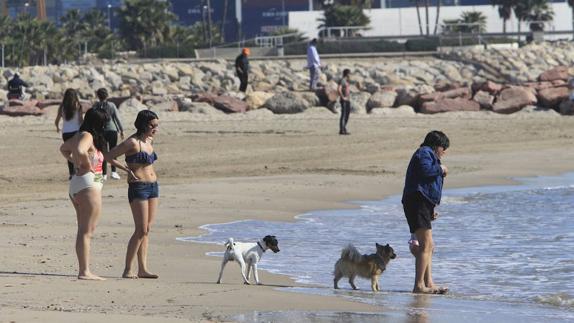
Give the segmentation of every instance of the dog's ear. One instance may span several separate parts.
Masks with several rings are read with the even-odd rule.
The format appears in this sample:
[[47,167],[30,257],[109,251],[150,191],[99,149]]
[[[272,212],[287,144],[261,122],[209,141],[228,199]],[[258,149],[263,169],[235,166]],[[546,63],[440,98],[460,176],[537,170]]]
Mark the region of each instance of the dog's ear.
[[381,244],[380,246],[377,242],[376,245],[376,247],[377,249],[381,247]]
[[385,247],[389,248],[391,246],[388,244],[387,243]]

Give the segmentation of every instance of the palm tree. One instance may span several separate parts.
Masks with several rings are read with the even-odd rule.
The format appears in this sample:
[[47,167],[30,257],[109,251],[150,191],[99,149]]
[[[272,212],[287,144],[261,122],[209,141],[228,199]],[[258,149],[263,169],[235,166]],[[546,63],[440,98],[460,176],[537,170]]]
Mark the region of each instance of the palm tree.
[[574,34],[574,0],[567,0],[568,4],[572,9],[572,28]]
[[483,33],[486,29],[486,25],[487,19],[485,15],[481,12],[477,11],[466,11],[461,14],[461,20],[460,18],[462,32],[469,33]]
[[501,19],[503,19],[503,33],[506,33],[506,24],[509,19],[510,19],[512,12],[513,8],[517,5],[518,0],[491,0],[491,4],[494,6],[498,6],[498,12]]
[[531,31],[544,31],[544,22],[552,21],[553,19],[554,13],[547,0],[522,0],[518,1],[514,8],[514,13],[518,20],[519,21],[518,30],[520,33],[520,21],[529,21]]
[[435,23],[434,34],[435,36],[437,33],[439,23],[440,11],[441,4],[441,0],[437,0],[436,15]]
[[420,1],[422,0],[411,0],[411,2],[414,1],[415,3],[417,15],[419,27],[420,33],[420,35],[423,35],[423,31],[421,18],[420,11]]
[[[324,11],[324,16],[319,19],[320,24],[319,28],[322,29],[330,27],[367,27],[370,23],[370,18],[364,14],[361,8],[356,6],[338,5],[333,5],[328,7]],[[336,33],[337,36],[341,36],[340,33]],[[351,35],[355,33],[352,31]]]
[[228,4],[228,0],[224,0],[223,19],[222,17],[221,28],[221,37],[220,41],[221,43],[225,42],[225,27],[227,22]]
[[156,46],[164,42],[169,35],[170,25],[175,21],[176,17],[169,9],[169,4],[167,1],[153,0],[126,0],[123,5],[119,10],[119,28],[120,34],[125,41],[129,49],[136,50],[143,49],[144,55],[149,47]]
[[545,26],[545,22],[553,21],[554,13],[552,8],[546,0],[533,0],[532,5],[528,14],[525,20],[530,22],[530,27],[529,25],[531,31],[544,31]]

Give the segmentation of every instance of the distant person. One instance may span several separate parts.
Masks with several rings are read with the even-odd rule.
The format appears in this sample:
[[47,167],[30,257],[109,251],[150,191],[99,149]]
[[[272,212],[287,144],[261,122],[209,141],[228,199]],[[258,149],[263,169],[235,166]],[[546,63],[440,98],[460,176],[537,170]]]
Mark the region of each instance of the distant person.
[[8,83],[8,99],[10,100],[14,99],[17,100],[26,100],[30,97],[24,91],[24,87],[29,87],[29,85],[21,79],[18,73],[15,73],[13,77]]
[[102,172],[102,164],[104,160],[105,140],[103,133],[104,126],[107,121],[108,117],[105,111],[98,109],[90,109],[86,114],[78,133],[64,143],[60,148],[61,154],[75,165],[75,173],[69,183],[69,196],[76,211],[77,231],[76,243],[75,247],[79,265],[78,279],[87,280],[106,280],[94,274],[90,270],[90,248],[91,240],[101,213],[102,197],[101,193],[103,185]]
[[319,55],[316,48],[317,43],[317,39],[310,40],[307,50],[307,66],[310,72],[310,84],[309,86],[311,91],[317,90],[317,85],[319,78],[320,74],[321,66]]
[[[147,261],[149,234],[152,225],[155,219],[159,202],[159,187],[155,170],[153,165],[158,158],[153,146],[153,140],[159,129],[159,118],[152,110],[142,110],[138,114],[134,123],[137,132],[132,135],[115,148],[106,154],[106,159],[128,173],[128,198],[134,221],[135,229],[129,241],[126,254],[125,267],[122,278],[158,278],[158,275],[152,273],[148,270]],[[125,164],[114,159],[125,154]],[[137,274],[133,269],[133,263],[137,258],[138,268]]]
[[250,54],[250,48],[243,48],[241,54],[236,57],[235,64],[235,68],[236,74],[240,81],[240,85],[239,90],[245,93],[248,85],[249,65],[249,61],[248,57]]
[[[108,92],[105,88],[101,88],[96,91],[96,95],[99,100],[92,108],[99,109],[103,109],[110,117],[104,129],[104,135],[108,145],[108,150],[110,150],[116,146],[118,141],[118,131],[122,141],[124,137],[123,127],[118,115],[118,111],[114,103],[108,101]],[[111,168],[111,178],[117,180],[121,179],[119,175],[116,171],[116,167],[112,165]],[[107,162],[104,160],[103,169],[103,179],[107,181]]]
[[435,286],[432,276],[432,256],[434,249],[431,223],[436,217],[435,207],[440,204],[444,178],[448,173],[448,168],[441,164],[441,160],[450,144],[448,137],[442,131],[431,131],[426,136],[419,149],[415,151],[409,163],[406,174],[405,183],[402,199],[403,208],[410,229],[411,237],[409,243],[410,249],[415,257],[415,280],[413,293],[441,294],[448,292],[447,288]]
[[[63,119],[63,124],[61,129],[62,133],[62,138],[64,142],[73,137],[78,131],[83,121],[82,107],[79,100],[77,91],[70,88],[65,91],[63,101],[59,107],[55,121],[56,130],[60,133],[60,120]],[[70,180],[74,174],[74,166],[72,162],[68,160],[69,180]]]
[[350,70],[346,68],[343,72],[343,76],[338,86],[338,94],[340,98],[341,110],[340,123],[339,121],[340,128],[339,135],[347,135],[351,134],[347,131],[346,127],[350,114],[351,110],[350,93]]

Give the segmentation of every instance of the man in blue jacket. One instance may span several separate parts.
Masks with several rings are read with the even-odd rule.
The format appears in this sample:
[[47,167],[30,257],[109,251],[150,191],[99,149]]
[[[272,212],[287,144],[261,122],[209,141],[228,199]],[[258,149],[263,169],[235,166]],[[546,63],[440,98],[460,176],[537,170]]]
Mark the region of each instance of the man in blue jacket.
[[411,234],[411,251],[416,258],[415,267],[415,281],[413,293],[447,293],[447,288],[439,287],[434,284],[432,277],[432,255],[434,248],[431,222],[438,216],[434,208],[440,204],[444,178],[448,173],[448,168],[441,164],[441,160],[449,146],[449,139],[442,131],[431,131],[426,136],[420,147],[413,155],[407,169],[402,201],[404,211]]

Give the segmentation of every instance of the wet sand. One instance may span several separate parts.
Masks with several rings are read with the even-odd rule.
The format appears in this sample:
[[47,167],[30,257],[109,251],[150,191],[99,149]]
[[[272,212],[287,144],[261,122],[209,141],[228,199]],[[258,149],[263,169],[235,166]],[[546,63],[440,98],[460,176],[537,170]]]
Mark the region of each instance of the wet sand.
[[[401,192],[405,168],[412,153],[429,130],[441,129],[451,137],[451,146],[444,161],[450,171],[446,184],[447,188],[511,183],[514,176],[554,175],[573,170],[574,118],[555,116],[550,113],[518,114],[503,116],[486,113],[458,113],[430,116],[352,116],[348,126],[351,136],[337,136],[338,117],[324,110],[290,116],[271,116],[261,113],[232,116],[199,116],[186,113],[160,113],[160,133],[155,144],[159,159],[156,165],[161,187],[161,198],[158,219],[151,232],[149,263],[151,269],[161,275],[159,280],[121,280],[126,245],[133,228],[127,197],[127,186],[124,181],[107,181],[104,190],[104,210],[93,241],[92,267],[94,272],[108,278],[105,282],[77,281],[74,245],[76,227],[74,211],[67,197],[67,167],[57,151],[61,140],[54,128],[52,118],[0,118],[2,165],[0,172],[0,287],[0,322],[122,322],[133,318],[143,322],[218,321],[251,317],[254,312],[291,311],[298,313],[333,312],[384,313],[387,309],[332,296],[308,295],[281,291],[278,287],[302,286],[283,276],[260,272],[264,286],[243,286],[237,265],[229,265],[223,285],[215,285],[220,263],[219,258],[204,256],[209,251],[220,251],[224,247],[175,241],[177,237],[201,234],[200,225],[251,219],[292,221],[294,216],[309,210],[353,207],[343,201],[377,199]],[[122,111],[123,124],[131,125],[135,117],[134,111]],[[447,315],[439,320],[459,321]],[[469,317],[480,318],[479,310]]]

